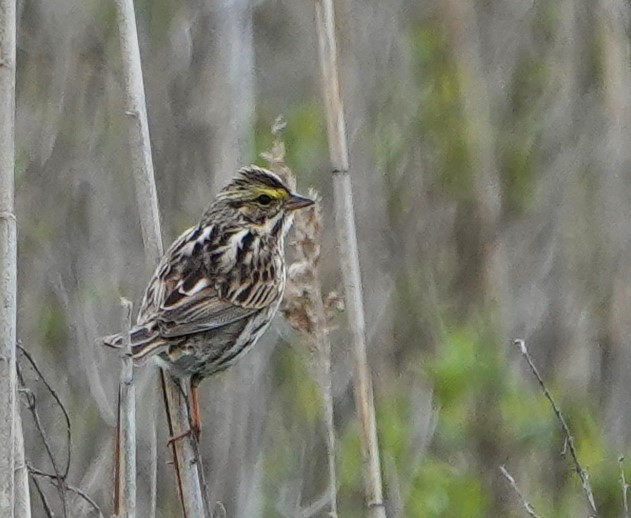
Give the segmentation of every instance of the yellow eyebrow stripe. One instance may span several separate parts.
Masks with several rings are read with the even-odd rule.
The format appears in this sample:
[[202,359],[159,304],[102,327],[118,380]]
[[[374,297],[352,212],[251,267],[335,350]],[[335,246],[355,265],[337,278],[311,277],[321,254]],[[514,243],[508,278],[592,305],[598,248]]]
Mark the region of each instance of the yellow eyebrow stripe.
[[255,191],[257,196],[265,194],[275,199],[284,199],[289,197],[289,193],[285,189],[281,188],[268,187],[264,186],[256,186]]

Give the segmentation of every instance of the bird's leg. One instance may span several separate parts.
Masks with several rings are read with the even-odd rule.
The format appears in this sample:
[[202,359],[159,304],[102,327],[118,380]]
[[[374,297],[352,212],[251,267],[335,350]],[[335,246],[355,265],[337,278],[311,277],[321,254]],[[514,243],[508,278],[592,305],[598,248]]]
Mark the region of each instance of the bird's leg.
[[171,444],[191,434],[192,431],[193,430],[189,429],[184,431],[169,438],[167,442],[167,446],[171,446]]
[[189,384],[189,390],[186,394],[182,388],[182,391],[186,399],[189,412],[189,420],[190,428],[180,433],[169,438],[167,445],[169,446],[174,442],[192,434],[196,441],[199,441],[201,433],[201,422],[199,402],[197,394],[197,389],[199,381],[192,377]]
[[190,384],[190,400],[189,411],[191,426],[191,431],[195,437],[198,442],[201,435],[201,415],[197,390],[199,382],[194,378],[192,378]]

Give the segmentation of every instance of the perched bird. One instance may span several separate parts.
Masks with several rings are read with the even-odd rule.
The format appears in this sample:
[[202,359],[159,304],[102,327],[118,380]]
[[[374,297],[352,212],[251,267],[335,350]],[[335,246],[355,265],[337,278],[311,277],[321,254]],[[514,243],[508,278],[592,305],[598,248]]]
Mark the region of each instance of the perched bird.
[[[159,363],[190,386],[191,428],[199,434],[200,422],[197,388],[202,379],[231,366],[252,347],[265,331],[279,307],[285,286],[284,238],[293,221],[293,211],[313,204],[314,200],[295,194],[275,173],[252,165],[241,169],[210,205],[197,225],[183,233],[165,253],[147,287],[135,325],[130,332],[132,357],[137,364],[156,357]],[[124,342],[121,334],[104,338],[105,344],[120,348]]]

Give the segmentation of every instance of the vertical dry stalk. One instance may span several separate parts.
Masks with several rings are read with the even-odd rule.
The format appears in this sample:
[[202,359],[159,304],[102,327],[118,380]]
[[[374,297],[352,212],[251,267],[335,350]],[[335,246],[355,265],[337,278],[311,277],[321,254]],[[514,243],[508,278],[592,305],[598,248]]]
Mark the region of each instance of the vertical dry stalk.
[[[315,374],[321,394],[326,432],[326,444],[329,478],[328,483],[329,517],[334,518],[338,517],[337,504],[336,443],[333,409],[333,399],[331,373],[331,346],[326,306],[323,300],[319,271],[321,232],[321,214],[319,201],[314,206],[297,212],[294,217],[291,243],[294,257],[289,269],[282,311],[286,319],[291,325],[305,336],[315,357]],[[279,116],[272,127],[274,138],[272,151],[261,155],[270,163],[270,168],[286,178],[290,185],[294,185],[293,174],[285,163],[285,149],[279,133],[284,127],[284,123]],[[332,301],[338,300],[334,293],[327,298]],[[310,197],[317,200],[317,194],[312,191]]]
[[136,187],[136,193],[140,208],[141,228],[147,263],[150,269],[154,269],[163,254],[158,203],[154,177],[143,80],[134,9],[133,0],[116,0],[116,7],[125,82],[126,112],[128,119],[128,134],[130,141],[130,150]]
[[[337,518],[336,440],[334,422],[331,371],[331,346],[326,308],[322,298],[321,284],[318,273],[321,213],[319,203],[295,215],[292,246],[294,250],[295,260],[289,268],[283,313],[290,324],[306,336],[315,359],[315,373],[321,394],[326,432],[326,444],[329,475],[328,487],[329,503],[329,517]],[[314,192],[309,192],[310,197],[314,198]]]
[[15,457],[14,461],[15,479],[14,518],[31,518],[30,492],[29,485],[29,472],[25,457],[23,431],[21,417],[19,411],[19,404],[16,407],[16,425],[15,448]]
[[316,0],[315,5],[319,50],[319,57],[323,82],[323,94],[326,111],[330,158],[332,163],[335,198],[335,215],[349,324],[352,332],[355,368],[354,387],[356,404],[361,426],[361,437],[364,475],[369,516],[373,518],[385,518],[377,432],[370,371],[367,359],[365,339],[365,322],[354,215],[344,112],[339,86],[333,0]]
[[[132,0],[116,0],[117,21],[119,27],[126,94],[126,111],[129,123],[129,134],[137,199],[140,215],[143,239],[148,266],[155,267],[163,253],[157,196],[152,162],[144,93],[144,88],[134,9]],[[190,518],[204,515],[204,504],[199,463],[195,462],[196,452],[193,438],[189,436],[172,442],[173,455],[179,496],[181,501],[184,516]],[[172,436],[187,429],[189,423],[186,399],[182,395],[178,381],[167,372],[161,371],[161,380],[169,431]]]
[[133,361],[131,355],[131,346],[129,334],[131,326],[132,305],[130,301],[122,298],[121,302],[122,310],[122,331],[124,339],[124,348],[122,360],[121,376],[119,388],[116,447],[115,515],[122,518],[134,518],[136,513],[136,423],[135,390],[133,375]]
[[16,336],[17,294],[17,228],[14,210],[14,150],[15,128],[15,77],[16,55],[16,0],[0,0],[0,516],[22,518],[30,515],[27,472],[24,468],[24,447],[21,429],[18,425],[19,413],[17,406]]

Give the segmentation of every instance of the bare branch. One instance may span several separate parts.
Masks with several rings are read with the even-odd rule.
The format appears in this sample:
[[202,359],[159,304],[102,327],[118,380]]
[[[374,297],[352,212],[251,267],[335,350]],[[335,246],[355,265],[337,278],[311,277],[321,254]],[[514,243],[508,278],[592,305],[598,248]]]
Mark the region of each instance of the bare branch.
[[36,405],[36,398],[34,393],[28,389],[22,388],[21,391],[25,396],[27,409],[31,412],[35,426],[42,441],[44,448],[53,468],[55,478],[58,482],[57,487],[62,507],[62,512],[64,517],[68,517],[67,508],[67,504],[65,492],[65,477],[63,476],[58,468],[57,463],[54,457],[51,444],[47,434],[42,425]]
[[[73,486],[66,484],[66,488],[71,492],[75,494],[89,504],[98,514],[99,518],[103,518],[103,514],[94,500],[82,490]],[[58,485],[59,481],[55,475],[44,472],[30,465],[28,465],[29,472],[32,477],[40,477],[45,479],[54,485]]]
[[531,505],[525,498],[517,485],[515,480],[505,468],[504,466],[500,466],[500,470],[502,474],[507,480],[517,495],[521,503],[528,515],[532,518],[541,518],[535,511]]
[[[54,476],[57,482],[56,487],[58,491],[64,517],[68,516],[66,488],[66,479],[69,467],[69,463],[66,465],[64,470],[59,469],[57,461],[54,455],[50,440],[42,424],[37,407],[37,399],[35,393],[26,387],[21,367],[18,364],[18,377],[21,385],[20,392],[24,396],[25,404],[32,416],[35,427],[39,435],[54,472]],[[33,368],[47,387],[53,393],[52,389],[44,379],[39,369],[33,360],[20,345],[20,350],[29,361]],[[70,441],[70,425],[67,421],[68,453],[67,458],[69,461],[71,444]],[[65,408],[59,403],[65,416],[67,416]]]
[[[72,437],[70,417],[58,394],[53,387],[49,384],[31,355],[22,345],[21,342],[17,342],[17,347],[21,354],[26,358],[38,377],[57,404],[63,415],[65,423],[67,448],[66,449],[67,453],[64,466],[60,472],[60,476],[65,479],[68,475],[71,461],[71,451]],[[18,372],[20,376],[23,376],[20,363],[19,366]],[[22,379],[21,378],[22,387],[26,390],[28,390]]]
[[550,403],[557,419],[564,433],[567,446],[569,450],[576,472],[579,476],[584,493],[588,501],[591,510],[594,516],[598,516],[598,513],[589,479],[589,474],[584,470],[579,461],[574,443],[574,439],[570,431],[563,414],[557,405],[551,394],[548,390],[528,351],[524,340],[517,339],[513,342],[519,349],[526,360],[531,370],[535,376],[546,398]]
[[38,401],[34,392],[26,387],[24,372],[24,367],[21,360],[17,366],[17,372],[20,383],[20,392],[23,396],[27,408],[31,414],[37,431],[41,439],[52,467],[53,473],[44,472],[25,461],[26,467],[42,501],[45,513],[49,516],[55,515],[36,477],[44,478],[57,489],[61,503],[63,516],[72,516],[68,511],[68,492],[72,492],[84,500],[98,512],[99,516],[103,516],[95,502],[82,490],[68,484],[67,479],[71,461],[72,437],[70,418],[68,413],[58,394],[44,376],[41,370],[31,355],[19,342],[17,347],[21,354],[21,358],[25,358],[37,377],[38,381],[42,383],[60,409],[64,418],[66,433],[66,455],[63,467],[59,466],[54,454],[50,439],[41,421],[37,407]]
[[29,472],[32,481],[36,489],[42,503],[43,508],[47,518],[54,518],[54,513],[40,485],[38,478]]

